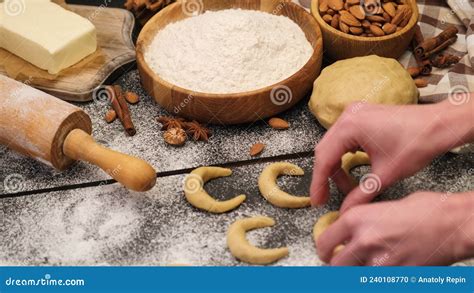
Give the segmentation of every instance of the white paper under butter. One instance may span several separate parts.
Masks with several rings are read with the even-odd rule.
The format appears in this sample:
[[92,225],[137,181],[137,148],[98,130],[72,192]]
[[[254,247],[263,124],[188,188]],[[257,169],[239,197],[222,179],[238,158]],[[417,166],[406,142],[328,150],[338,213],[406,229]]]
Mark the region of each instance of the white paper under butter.
[[9,6],[9,0],[0,1],[0,47],[5,49],[52,74],[56,74],[63,69],[70,67],[95,51],[97,47],[96,29],[90,21],[47,0],[23,0],[18,7]]

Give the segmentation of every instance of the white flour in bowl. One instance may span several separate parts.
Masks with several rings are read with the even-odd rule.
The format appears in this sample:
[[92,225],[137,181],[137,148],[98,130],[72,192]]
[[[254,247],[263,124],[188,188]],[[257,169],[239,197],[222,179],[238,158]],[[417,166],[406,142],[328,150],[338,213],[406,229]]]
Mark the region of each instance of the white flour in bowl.
[[157,34],[145,53],[145,60],[152,70],[165,80],[186,89],[199,92],[220,94],[244,92],[259,89],[279,82],[293,75],[307,63],[313,53],[313,49],[301,28],[290,19],[284,16],[278,16],[263,12],[237,9],[231,9],[214,12],[210,11],[198,16],[193,17],[168,25]]

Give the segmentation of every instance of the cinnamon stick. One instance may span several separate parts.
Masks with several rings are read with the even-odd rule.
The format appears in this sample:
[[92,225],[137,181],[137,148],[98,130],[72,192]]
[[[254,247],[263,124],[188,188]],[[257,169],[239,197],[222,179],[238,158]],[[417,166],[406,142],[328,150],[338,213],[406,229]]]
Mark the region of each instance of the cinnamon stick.
[[112,108],[116,113],[118,118],[122,121],[123,120],[122,116],[123,118],[122,110],[119,103],[118,102],[118,98],[117,100],[115,90],[113,86],[106,86],[108,92],[111,93],[111,104]]
[[436,54],[456,41],[457,37],[458,30],[455,26],[451,25],[446,29],[436,36],[425,40],[415,48],[415,54],[418,58],[423,59],[429,58],[432,54]]
[[415,31],[414,36],[412,42],[412,46],[414,50],[419,44],[423,43],[424,39],[423,34],[422,34],[420,26],[417,24],[415,27]]
[[457,38],[457,36],[455,36],[445,41],[438,46],[429,51],[424,53],[422,56],[423,60],[424,59],[428,58],[435,54],[439,53],[448,47],[456,42]]
[[123,92],[121,86],[117,85],[113,85],[115,95],[114,95],[119,105],[120,111],[121,111],[121,115],[120,116],[118,112],[117,115],[120,119],[128,135],[133,136],[136,134],[136,130],[134,126],[128,106],[126,101],[123,95]]
[[439,54],[441,55],[433,56],[430,60],[433,66],[440,68],[446,68],[450,66],[459,62],[461,58],[457,56],[450,54]]
[[431,60],[424,60],[419,63],[421,68],[421,75],[422,75],[426,76],[431,74],[432,70],[432,65],[430,61]]

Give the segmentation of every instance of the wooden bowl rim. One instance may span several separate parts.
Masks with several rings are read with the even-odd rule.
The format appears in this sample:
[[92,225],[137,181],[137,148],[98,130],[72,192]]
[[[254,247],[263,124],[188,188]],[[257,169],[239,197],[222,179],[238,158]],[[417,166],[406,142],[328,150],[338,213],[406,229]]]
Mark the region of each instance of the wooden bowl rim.
[[[146,34],[154,22],[161,16],[163,11],[171,10],[176,6],[182,4],[178,1],[170,5],[169,5],[153,16],[145,25],[138,36],[136,50],[137,54],[136,59],[148,76],[152,77],[154,81],[159,83],[169,89],[178,91],[190,96],[209,99],[236,99],[253,96],[273,90],[273,89],[286,84],[291,80],[299,77],[300,73],[304,71],[307,68],[315,66],[323,49],[323,39],[321,30],[318,23],[314,18],[312,14],[302,7],[292,2],[285,2],[285,0],[264,0],[267,1],[272,1],[279,4],[283,3],[290,6],[294,9],[301,10],[305,16],[309,21],[310,26],[315,30],[317,37],[316,43],[313,47],[313,52],[306,64],[296,72],[287,78],[277,83],[255,90],[236,93],[221,94],[215,93],[207,93],[189,90],[185,88],[173,84],[163,79],[150,68],[145,60],[144,55],[145,48],[143,42],[144,35]],[[295,22],[300,28],[304,32],[302,28]],[[319,48],[321,52],[317,52]]]
[[323,20],[319,12],[319,0],[311,0],[311,13],[315,18],[321,27],[321,29],[325,29],[330,31],[340,37],[356,41],[370,42],[383,41],[394,39],[399,37],[404,34],[408,32],[415,26],[418,21],[419,14],[418,7],[415,0],[409,0],[413,11],[412,17],[406,26],[401,30],[392,34],[379,37],[367,37],[357,36],[345,33],[334,28]]

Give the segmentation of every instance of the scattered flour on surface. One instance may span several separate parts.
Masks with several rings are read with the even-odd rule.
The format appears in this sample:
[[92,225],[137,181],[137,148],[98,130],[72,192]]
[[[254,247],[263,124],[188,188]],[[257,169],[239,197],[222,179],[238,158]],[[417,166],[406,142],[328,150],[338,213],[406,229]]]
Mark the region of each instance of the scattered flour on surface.
[[145,53],[145,60],[152,70],[167,81],[187,89],[200,92],[223,94],[256,90],[279,82],[293,75],[307,63],[314,51],[301,28],[289,18],[258,11],[230,9],[214,12],[210,11],[198,16],[190,18],[168,25],[157,34]]

